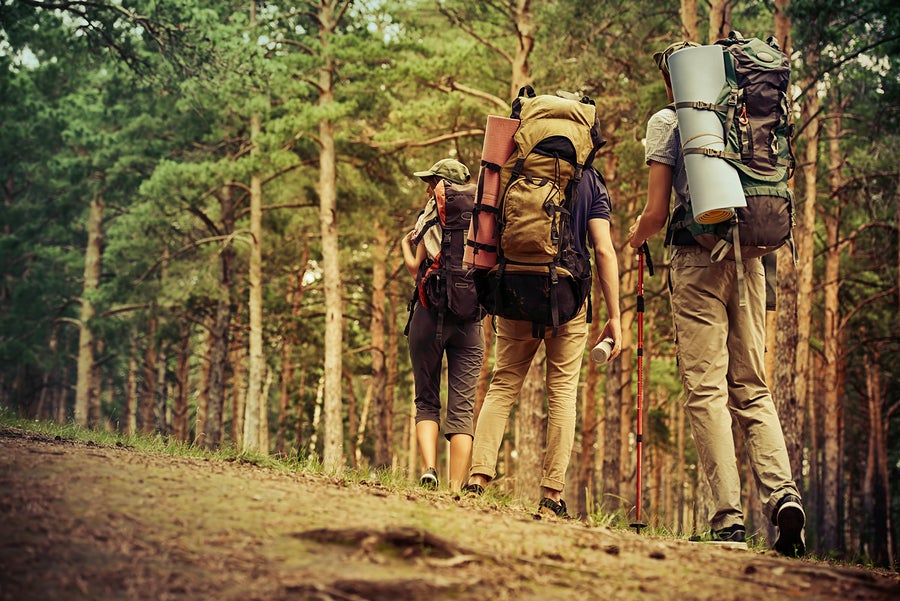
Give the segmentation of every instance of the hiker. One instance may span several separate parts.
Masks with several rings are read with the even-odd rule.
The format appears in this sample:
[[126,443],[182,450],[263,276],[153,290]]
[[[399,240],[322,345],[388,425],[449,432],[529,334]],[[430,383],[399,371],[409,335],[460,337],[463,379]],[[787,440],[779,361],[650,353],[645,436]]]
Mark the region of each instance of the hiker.
[[[471,172],[461,162],[448,158],[437,162],[430,169],[413,173],[427,184],[428,200],[413,229],[400,240],[406,268],[416,281],[416,292],[410,306],[411,314],[407,334],[415,386],[416,434],[424,469],[420,479],[421,486],[436,488],[439,484],[436,467],[441,411],[440,391],[443,357],[447,357],[448,389],[444,435],[449,442],[449,477],[451,490],[459,490],[466,477],[472,450],[475,390],[484,352],[484,336],[474,283],[470,281],[468,290],[459,286],[440,286],[455,275],[437,270],[452,263],[460,268],[466,233],[474,199],[474,184],[468,184]],[[439,211],[438,201],[455,200],[464,205],[457,213],[461,227],[454,227],[451,235],[444,235],[440,215],[448,217],[456,205],[450,202]],[[462,289],[467,296],[447,300],[447,288],[455,295]],[[448,247],[441,247],[444,240],[448,242]],[[467,275],[456,273],[462,279]]]
[[[764,270],[759,257],[743,259],[743,277],[746,293],[746,306],[741,306],[741,287],[734,258],[712,261],[710,251],[689,238],[674,234],[670,273],[671,302],[677,338],[677,358],[687,398],[685,403],[701,465],[711,489],[713,506],[708,517],[712,541],[744,543],[746,537],[739,475],[732,432],[732,420],[736,420],[744,435],[749,459],[759,488],[762,506],[779,530],[774,548],[784,555],[797,556],[805,554],[805,515],[791,469],[780,422],[764,374],[764,358],[766,330]],[[667,107],[652,115],[647,126],[645,158],[649,168],[647,204],[629,231],[627,241],[636,250],[667,224],[670,196],[674,188],[675,208],[688,206],[690,198],[676,111]],[[672,52],[698,44],[680,41],[653,55],[665,83],[669,102],[673,101],[668,59]]]
[[[577,390],[584,351],[588,336],[588,302],[584,301],[573,319],[559,325],[555,334],[548,329],[542,339],[534,336],[532,322],[496,316],[496,356],[492,379],[477,421],[470,474],[465,490],[479,495],[496,475],[497,457],[512,406],[517,400],[527,373],[540,344],[544,343],[546,354],[546,384],[548,408],[547,434],[542,471],[539,512],[548,511],[560,517],[568,517],[566,503],[562,498],[570,456],[574,443],[576,420]],[[578,252],[589,256],[588,241],[593,249],[601,289],[606,303],[608,320],[594,344],[610,336],[614,342],[610,358],[620,355],[622,334],[619,305],[618,263],[610,232],[611,207],[608,192],[599,175],[593,168],[586,167],[577,188],[577,198],[572,213],[573,246]]]

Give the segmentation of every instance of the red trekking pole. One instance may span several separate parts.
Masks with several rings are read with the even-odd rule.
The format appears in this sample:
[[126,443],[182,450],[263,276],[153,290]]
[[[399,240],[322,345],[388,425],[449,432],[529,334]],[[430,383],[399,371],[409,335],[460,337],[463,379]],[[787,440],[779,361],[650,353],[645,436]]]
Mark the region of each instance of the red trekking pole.
[[644,305],[644,269],[645,257],[650,276],[654,273],[648,245],[646,241],[638,251],[638,284],[636,308],[638,321],[637,342],[638,369],[637,392],[636,465],[636,521],[630,525],[638,534],[646,525],[641,520],[642,494],[642,457],[643,435],[643,331]]

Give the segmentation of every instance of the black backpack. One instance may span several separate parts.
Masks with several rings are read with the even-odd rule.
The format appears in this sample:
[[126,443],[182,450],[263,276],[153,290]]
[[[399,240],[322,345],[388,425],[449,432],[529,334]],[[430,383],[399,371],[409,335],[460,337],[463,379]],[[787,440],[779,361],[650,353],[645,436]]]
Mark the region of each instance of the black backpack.
[[[670,106],[673,110],[682,107],[715,111],[722,122],[725,149],[714,154],[729,162],[738,172],[747,205],[737,209],[732,219],[718,224],[700,224],[693,220],[690,207],[674,210],[666,241],[676,245],[696,243],[710,250],[714,261],[732,257],[740,264],[741,259],[766,256],[787,243],[795,254],[791,232],[794,224],[793,195],[788,183],[793,174],[794,160],[791,144],[793,129],[789,96],[790,60],[780,49],[775,39],[744,38],[739,32],[731,32],[728,38],[716,42],[722,49],[726,78],[726,82],[716,103],[683,103]],[[774,254],[765,259],[767,280],[774,278]],[[766,304],[772,308],[775,302],[769,297]],[[745,301],[741,287],[741,305]],[[684,151],[701,152],[701,148]],[[738,269],[739,280],[743,272]]]
[[722,256],[734,256],[735,244],[739,245],[742,257],[751,258],[767,254],[790,242],[793,223],[792,193],[787,182],[793,174],[794,160],[790,142],[792,134],[789,92],[790,62],[772,37],[765,41],[755,38],[743,38],[739,32],[732,32],[729,37],[715,42],[722,47],[727,82],[716,105],[699,107],[692,103],[683,103],[691,108],[716,111],[723,124],[724,150],[717,155],[731,163],[738,171],[747,203],[746,207],[738,208],[732,221],[719,224],[703,225],[695,223],[688,213],[675,220],[676,227],[685,227],[699,243]]
[[[440,235],[440,250],[435,257],[425,259],[419,266],[414,294],[409,304],[410,320],[417,300],[425,308],[433,312],[438,319],[439,331],[444,319],[448,318],[455,321],[476,321],[482,318],[483,312],[479,304],[474,278],[474,272],[463,264],[463,256],[475,200],[476,184],[459,185],[446,180],[442,180],[434,187],[436,214],[426,222],[412,243],[414,247],[418,245],[431,228],[438,228]],[[409,326],[408,322],[404,333],[408,334]]]
[[577,190],[583,171],[589,168],[595,154],[603,143],[593,101],[586,97],[574,98],[569,95],[536,95],[530,86],[525,86],[513,102],[511,118],[521,120],[514,137],[515,149],[501,170],[502,192],[497,210],[498,236],[497,265],[488,271],[482,270],[478,276],[479,298],[486,311],[495,316],[531,322],[533,336],[543,338],[548,327],[555,336],[558,327],[575,317],[590,295],[592,279],[589,253],[578,252],[574,246],[574,233],[571,228],[572,212],[577,200]]

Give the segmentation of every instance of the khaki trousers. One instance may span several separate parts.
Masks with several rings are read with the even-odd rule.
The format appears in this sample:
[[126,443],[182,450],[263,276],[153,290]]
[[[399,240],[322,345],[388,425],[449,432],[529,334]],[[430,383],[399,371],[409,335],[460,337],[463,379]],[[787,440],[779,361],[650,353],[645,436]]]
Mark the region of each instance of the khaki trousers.
[[710,527],[715,530],[744,522],[741,500],[741,489],[732,428],[733,419],[742,431],[750,463],[766,514],[770,516],[778,500],[786,494],[800,495],[793,480],[782,430],[770,392],[765,381],[764,359],[765,343],[765,291],[764,270],[760,259],[743,260],[746,289],[746,307],[739,306],[739,293],[735,261],[727,260],[715,263],[704,248],[677,247],[671,264],[672,304],[677,335],[677,351],[683,384],[687,397],[685,404],[700,462],[710,485],[713,503],[709,518]]
[[496,475],[497,457],[512,407],[518,398],[526,375],[540,344],[545,344],[547,361],[546,378],[548,413],[546,444],[542,469],[541,486],[552,490],[563,491],[565,484],[565,476],[574,442],[576,419],[577,390],[588,331],[586,320],[587,308],[586,302],[579,313],[570,321],[560,326],[555,337],[549,334],[544,340],[533,338],[531,322],[497,318],[496,357],[491,383],[477,421],[473,446],[471,474],[481,474],[492,480]]

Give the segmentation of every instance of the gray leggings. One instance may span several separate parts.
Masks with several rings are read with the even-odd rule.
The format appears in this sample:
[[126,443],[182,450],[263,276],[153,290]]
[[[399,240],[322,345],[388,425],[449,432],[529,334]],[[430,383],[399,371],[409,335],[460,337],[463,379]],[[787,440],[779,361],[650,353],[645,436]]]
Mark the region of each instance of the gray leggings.
[[475,390],[484,352],[484,338],[481,320],[461,322],[445,317],[441,334],[437,336],[437,318],[427,309],[416,303],[410,326],[408,341],[415,386],[416,423],[427,420],[440,423],[441,402],[440,389],[443,356],[446,352],[448,367],[448,388],[447,415],[443,433],[447,439],[456,434],[474,435],[473,415]]

